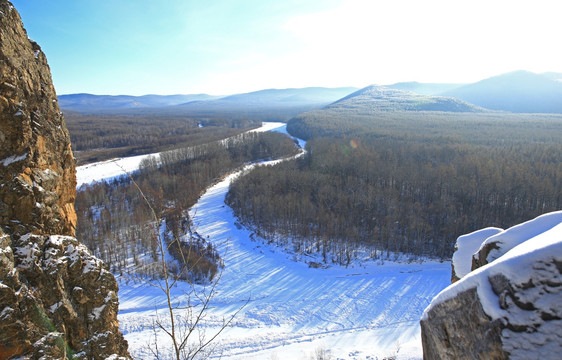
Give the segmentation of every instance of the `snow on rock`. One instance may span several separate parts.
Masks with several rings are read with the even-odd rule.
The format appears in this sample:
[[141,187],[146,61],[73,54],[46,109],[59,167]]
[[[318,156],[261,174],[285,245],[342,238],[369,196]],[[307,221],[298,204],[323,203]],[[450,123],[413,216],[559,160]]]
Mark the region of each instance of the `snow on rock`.
[[27,153],[23,154],[18,156],[14,155],[4,159],[0,161],[2,164],[2,165],[6,167],[13,163],[21,161],[27,158]]
[[[12,262],[16,264],[17,275],[6,276],[8,283],[11,287],[19,289],[17,293],[9,296],[29,297],[29,301],[22,302],[16,313],[10,313],[11,321],[22,316],[21,312],[29,316],[37,316],[47,314],[56,328],[72,329],[72,338],[76,344],[74,349],[83,350],[90,354],[90,349],[96,349],[97,358],[104,358],[116,352],[126,353],[126,345],[118,331],[118,325],[115,320],[118,308],[117,285],[113,276],[101,261],[92,255],[87,248],[74,237],[59,235],[44,235],[26,234],[13,241],[14,254]],[[111,338],[97,336],[109,332],[113,333]],[[82,317],[87,317],[87,324],[81,327]],[[44,339],[50,339],[47,335],[36,343],[41,345]],[[108,339],[119,343],[109,346]],[[18,279],[25,279],[25,283],[18,283]],[[44,294],[40,298],[35,296],[40,293]],[[3,260],[0,255],[0,264]]]
[[49,312],[54,313],[62,304],[63,306],[63,302],[61,301],[58,302],[49,307]]
[[473,270],[495,260],[516,246],[537,235],[559,224],[562,220],[562,211],[557,211],[548,213],[526,222],[512,227],[485,240],[478,251],[473,258]]
[[470,233],[470,234],[463,235],[458,238],[455,245],[455,250],[452,259],[452,283],[463,277],[471,271],[473,255],[477,252],[484,241],[488,238],[502,231],[500,228],[490,227]]
[[23,269],[32,269],[40,266],[40,258],[42,254],[40,246],[37,242],[29,241],[30,237],[30,234],[25,234],[20,240],[22,246],[15,248],[15,255],[19,260],[18,268]]
[[509,245],[513,247],[493,261],[473,271],[441,292],[424,312],[421,323],[424,355],[428,358],[558,359],[562,350],[562,222],[559,212],[553,212],[516,226],[489,238],[501,239],[497,248],[505,250]]
[[90,320],[95,320],[99,319],[102,313],[106,306],[105,304],[102,305],[98,307],[94,308],[93,308],[91,313],[89,316]]

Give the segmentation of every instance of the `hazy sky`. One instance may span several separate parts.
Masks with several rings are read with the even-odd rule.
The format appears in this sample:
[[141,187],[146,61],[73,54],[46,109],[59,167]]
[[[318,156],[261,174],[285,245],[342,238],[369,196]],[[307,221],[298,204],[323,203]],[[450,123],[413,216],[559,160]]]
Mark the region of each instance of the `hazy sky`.
[[85,92],[97,94],[230,94],[264,89],[315,86],[365,86],[371,84],[387,84],[402,81],[439,82],[474,82],[490,76],[517,70],[562,72],[562,2],[558,0],[461,0],[130,0],[11,0],[22,16],[29,37],[41,45],[48,58],[58,94]]

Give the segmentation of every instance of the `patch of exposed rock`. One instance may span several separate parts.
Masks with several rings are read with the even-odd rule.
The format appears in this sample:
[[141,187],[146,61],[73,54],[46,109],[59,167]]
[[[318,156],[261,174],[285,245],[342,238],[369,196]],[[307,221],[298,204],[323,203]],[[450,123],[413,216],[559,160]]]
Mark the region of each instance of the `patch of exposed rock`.
[[421,323],[424,359],[558,359],[562,351],[562,211],[545,215],[503,231],[484,239],[475,232],[472,237],[483,242],[479,252],[489,243],[496,244],[493,259],[489,257],[489,263],[470,272],[441,292],[425,311]]
[[127,344],[118,328],[117,317],[117,283],[101,261],[91,255],[87,248],[75,238],[76,216],[74,210],[75,188],[75,164],[63,116],[59,109],[46,58],[39,46],[28,38],[19,15],[9,1],[0,0],[0,358],[47,359],[77,358],[81,359],[128,358]]

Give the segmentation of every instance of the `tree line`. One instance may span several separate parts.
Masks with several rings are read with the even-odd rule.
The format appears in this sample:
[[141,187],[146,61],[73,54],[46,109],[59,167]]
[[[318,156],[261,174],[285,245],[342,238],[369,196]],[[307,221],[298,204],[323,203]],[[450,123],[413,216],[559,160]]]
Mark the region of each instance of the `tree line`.
[[505,114],[470,114],[430,113],[348,114],[317,111],[292,119],[288,127],[291,134],[308,139],[306,157],[272,167],[258,168],[240,178],[231,186],[227,200],[241,221],[268,238],[301,253],[316,253],[322,255],[324,262],[346,264],[365,251],[376,257],[393,253],[411,254],[416,257],[450,258],[457,236],[488,226],[508,227],[562,207],[562,118],[547,116],[513,116]]
[[236,135],[246,130],[260,125],[259,121],[240,118],[236,119],[177,116],[149,115],[118,115],[80,114],[72,112],[68,112],[65,117],[70,134],[73,149],[79,165],[113,158],[138,155],[163,151],[206,143]]

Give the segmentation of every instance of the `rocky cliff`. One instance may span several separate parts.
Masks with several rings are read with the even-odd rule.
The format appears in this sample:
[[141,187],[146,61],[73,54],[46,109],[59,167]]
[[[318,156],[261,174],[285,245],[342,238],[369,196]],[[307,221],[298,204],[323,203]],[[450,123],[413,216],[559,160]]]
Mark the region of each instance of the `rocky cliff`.
[[74,237],[76,224],[74,205],[76,181],[74,160],[63,116],[59,109],[46,58],[39,46],[28,38],[18,13],[9,1],[0,0],[0,358],[58,359],[65,358],[94,359],[128,357],[126,342],[119,331],[116,317],[118,308],[117,284],[111,273]]
[[[458,248],[468,248],[477,249],[473,257],[469,250],[457,256],[457,271],[453,271],[453,279],[461,278],[439,294],[425,311],[421,323],[424,359],[559,359],[562,352],[562,210],[541,216],[503,231],[493,228],[485,229],[459,238]],[[465,273],[463,269],[472,263],[472,271]]]

